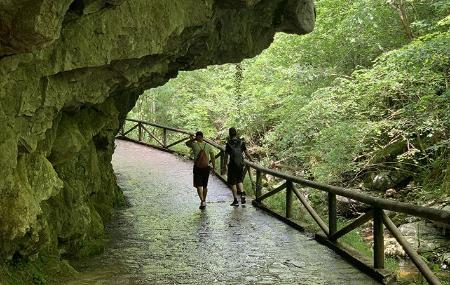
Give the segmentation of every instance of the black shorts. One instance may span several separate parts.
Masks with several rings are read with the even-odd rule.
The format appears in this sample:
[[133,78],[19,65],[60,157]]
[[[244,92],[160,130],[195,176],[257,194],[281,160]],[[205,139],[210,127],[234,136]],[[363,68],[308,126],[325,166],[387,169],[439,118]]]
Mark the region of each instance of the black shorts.
[[202,187],[206,188],[208,183],[209,175],[210,171],[210,167],[209,166],[206,168],[199,168],[194,166],[193,171],[193,186],[196,187]]
[[245,168],[243,167],[238,167],[233,164],[229,164],[228,167],[227,179],[227,183],[230,185],[235,185],[239,183],[242,183],[244,178],[245,172]]

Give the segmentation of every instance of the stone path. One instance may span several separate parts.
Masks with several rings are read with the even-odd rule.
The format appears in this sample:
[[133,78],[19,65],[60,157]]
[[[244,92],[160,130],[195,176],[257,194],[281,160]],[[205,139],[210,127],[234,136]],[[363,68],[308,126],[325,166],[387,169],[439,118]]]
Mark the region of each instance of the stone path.
[[128,142],[116,141],[117,146],[113,161],[118,180],[129,202],[129,207],[118,210],[116,217],[107,229],[108,245],[104,254],[83,263],[78,268],[81,272],[79,278],[68,283],[72,285],[87,284],[301,284],[378,284],[343,260],[326,247],[320,245],[306,235],[295,230],[248,204],[236,208],[230,207],[231,193],[216,177],[211,177],[210,182],[207,208],[203,211],[198,210],[198,197],[192,185],[192,163],[180,159],[173,155]]

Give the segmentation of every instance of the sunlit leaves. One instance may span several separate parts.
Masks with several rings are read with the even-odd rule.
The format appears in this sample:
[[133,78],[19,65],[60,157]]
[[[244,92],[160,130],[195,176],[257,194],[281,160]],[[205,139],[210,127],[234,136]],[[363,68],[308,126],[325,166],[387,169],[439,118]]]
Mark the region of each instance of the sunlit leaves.
[[[418,174],[439,159],[446,159],[450,129],[450,94],[449,90],[450,40],[448,29],[448,18],[441,20],[448,14],[448,1],[432,0],[408,0],[406,8],[416,40],[410,42],[405,35],[398,13],[384,1],[376,0],[317,0],[318,19],[315,31],[305,36],[277,34],[273,45],[258,57],[244,61],[240,93],[236,95],[235,64],[216,66],[192,72],[181,72],[178,77],[164,86],[148,91],[133,112],[143,118],[191,130],[203,130],[207,136],[224,140],[229,127],[236,126],[263,162],[282,161],[303,173],[309,173],[319,181],[341,183],[375,166],[380,169],[395,162],[407,163],[416,167],[407,170]],[[407,144],[408,151],[391,154],[385,154],[395,147]]]

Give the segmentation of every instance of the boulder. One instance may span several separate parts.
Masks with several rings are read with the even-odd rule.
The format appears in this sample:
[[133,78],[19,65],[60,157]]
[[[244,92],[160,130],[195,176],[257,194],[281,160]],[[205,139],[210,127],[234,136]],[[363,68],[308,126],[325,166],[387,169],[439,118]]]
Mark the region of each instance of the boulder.
[[450,267],[450,252],[447,252],[443,254],[442,257],[442,263],[446,265],[448,266],[446,267]]
[[377,174],[373,177],[370,189],[371,188],[375,190],[381,191],[385,191],[385,190],[394,186],[393,182],[390,177],[388,172],[383,172],[378,174]]
[[[432,221],[432,224],[439,229],[441,229],[444,235],[450,236],[450,220],[447,224],[445,223],[440,222]],[[432,208],[435,208],[449,212],[450,212],[450,204],[446,204],[448,205],[442,205]]]
[[385,196],[389,198],[389,197],[393,197],[397,195],[397,191],[395,189],[391,188],[387,190],[386,189]]
[[369,176],[369,180],[366,184],[366,187],[374,190],[384,192],[389,189],[394,188],[398,189],[404,187],[408,185],[412,178],[407,172],[397,171],[385,171],[378,173],[371,173]]
[[[450,252],[450,239],[442,234],[442,232],[431,225],[431,224],[420,221],[404,224],[399,226],[399,230],[413,248],[420,253],[426,253],[441,254]],[[400,256],[405,256],[405,253],[401,246],[396,241],[394,237],[387,237],[385,240],[385,251],[387,255]]]
[[340,196],[336,196],[336,203],[338,216],[339,215],[349,219],[358,217],[361,213],[366,212],[370,209],[370,205],[365,204],[360,202],[346,197]]

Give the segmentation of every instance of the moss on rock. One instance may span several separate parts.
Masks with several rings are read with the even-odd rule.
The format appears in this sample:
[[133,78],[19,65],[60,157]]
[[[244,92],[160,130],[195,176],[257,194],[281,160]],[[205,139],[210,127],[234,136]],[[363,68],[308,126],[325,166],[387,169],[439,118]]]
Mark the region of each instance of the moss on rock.
[[100,1],[92,0],[38,1],[10,0],[0,6],[0,177],[0,262],[26,261],[41,256],[84,256],[102,251],[103,223],[110,218],[114,207],[124,201],[117,185],[111,163],[115,137],[122,122],[144,90],[161,85],[177,74],[178,70],[191,70],[214,64],[239,61],[246,57],[255,56],[270,44],[276,31],[302,34],[311,31],[314,24],[314,8],[312,0],[216,0],[199,1],[193,0],[164,1],[160,0]]

